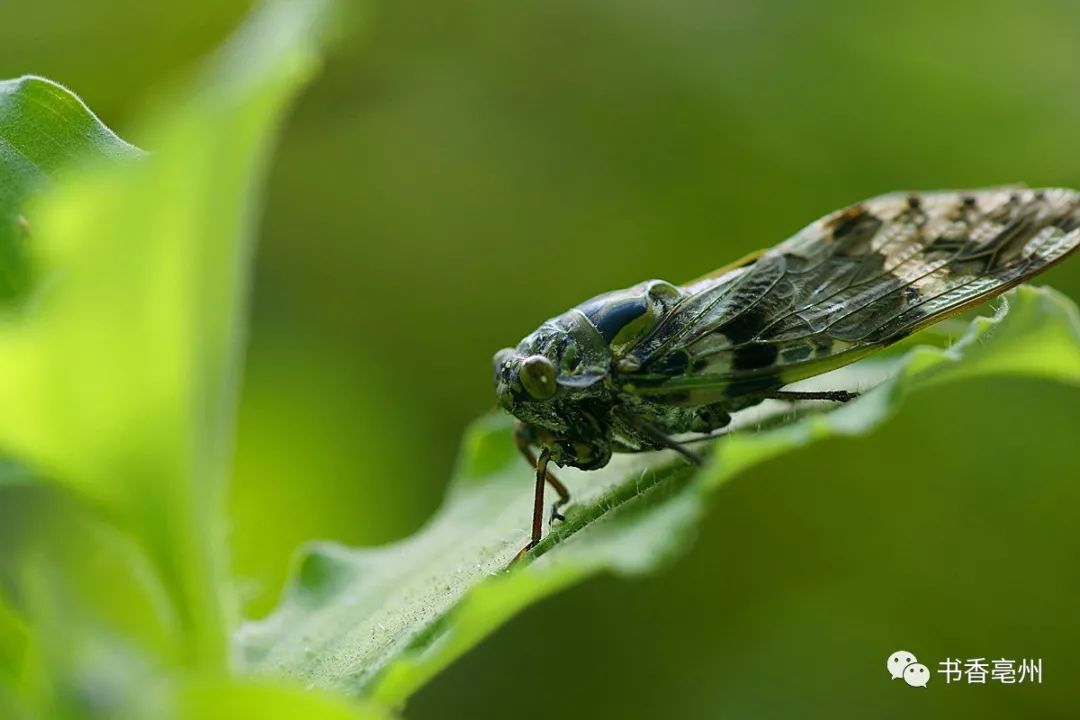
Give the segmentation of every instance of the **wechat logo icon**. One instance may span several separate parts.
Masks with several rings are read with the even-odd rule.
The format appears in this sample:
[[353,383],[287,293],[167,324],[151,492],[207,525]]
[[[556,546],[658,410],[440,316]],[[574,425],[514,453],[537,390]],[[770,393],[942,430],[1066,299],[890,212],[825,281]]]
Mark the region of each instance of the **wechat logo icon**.
[[929,670],[925,665],[918,662],[914,654],[903,650],[898,650],[890,655],[887,661],[887,669],[892,679],[903,679],[909,686],[926,688],[930,678]]

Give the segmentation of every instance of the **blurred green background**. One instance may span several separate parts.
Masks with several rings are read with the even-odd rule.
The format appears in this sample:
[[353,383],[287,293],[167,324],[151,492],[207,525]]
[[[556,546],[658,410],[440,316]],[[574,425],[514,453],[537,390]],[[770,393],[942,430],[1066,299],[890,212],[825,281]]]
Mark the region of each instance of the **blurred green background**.
[[[568,0],[517,3],[416,1],[379,4],[365,44],[355,38],[338,49],[291,119],[273,169],[265,209],[232,500],[233,563],[253,616],[273,607],[295,546],[314,536],[370,545],[409,535],[438,506],[463,425],[492,407],[490,355],[584,297],[650,277],[687,280],[785,236],[827,211],[885,191],[1011,184],[1080,186],[1080,5],[1073,2],[668,2]],[[899,418],[869,439],[830,441],[756,469],[719,493],[693,553],[656,578],[592,582],[527,612],[428,687],[409,705],[407,717],[913,717],[1068,717],[1080,706],[1080,576],[1075,443],[1080,392],[1037,381],[1004,380],[970,383],[914,398]],[[112,126],[138,144],[127,123],[163,83],[176,78],[235,25],[248,3],[232,0],[150,4],[133,0],[39,0],[0,7],[0,76],[43,74],[74,88]],[[888,680],[884,659],[902,647],[932,667],[945,657],[1042,657],[1042,686],[945,686],[937,674],[925,692]],[[1038,279],[1080,299],[1080,261],[1073,260]]]

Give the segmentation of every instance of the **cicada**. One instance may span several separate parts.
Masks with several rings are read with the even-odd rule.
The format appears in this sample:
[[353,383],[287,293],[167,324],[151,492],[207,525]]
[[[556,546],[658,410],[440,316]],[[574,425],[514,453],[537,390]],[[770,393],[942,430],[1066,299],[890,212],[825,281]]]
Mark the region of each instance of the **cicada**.
[[847,391],[795,392],[782,389],[788,384],[841,367],[900,340],[918,330],[992,298],[1060,261],[1080,244],[1080,193],[1065,189],[996,188],[971,191],[887,194],[829,214],[776,246],[748,256],[683,286],[656,279],[594,297],[544,323],[515,347],[498,351],[493,362],[498,403],[517,418],[516,445],[536,472],[531,539],[518,558],[541,540],[545,482],[560,494],[551,512],[553,521],[570,496],[565,486],[548,470],[549,463],[589,470],[604,467],[613,453],[673,449],[692,462],[701,462],[680,438],[713,435],[729,424],[732,413],[769,399],[846,401],[855,395]]

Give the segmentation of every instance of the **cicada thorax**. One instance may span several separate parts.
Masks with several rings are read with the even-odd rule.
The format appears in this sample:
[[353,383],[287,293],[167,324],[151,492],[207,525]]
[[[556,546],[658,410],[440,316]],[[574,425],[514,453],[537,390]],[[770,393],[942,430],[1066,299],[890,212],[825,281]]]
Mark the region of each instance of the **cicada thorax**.
[[[528,425],[537,444],[551,449],[551,459],[558,464],[586,468],[605,465],[612,450],[633,451],[657,447],[654,439],[640,430],[641,419],[666,432],[709,431],[726,423],[726,414],[716,407],[689,408],[641,400],[621,392],[620,370],[633,350],[661,325],[686,296],[686,290],[662,280],[650,280],[626,289],[606,293],[593,298],[548,321],[511,350],[502,351],[496,358],[496,375],[500,404]],[[520,380],[538,356],[553,366],[556,389],[550,396],[540,397]]]
[[613,361],[617,364],[654,331],[686,295],[686,290],[667,282],[653,279],[628,288],[599,295],[577,306],[572,312],[578,312],[584,316],[609,349]]
[[[712,399],[697,403],[673,403],[666,399],[659,401],[624,392],[624,378],[640,369],[636,351],[663,327],[692,294],[689,290],[655,278],[626,289],[603,294],[583,303],[572,311],[579,312],[607,345],[610,355],[610,372],[605,383],[612,393],[607,409],[607,434],[613,446],[620,451],[656,449],[666,445],[657,439],[656,430],[667,434],[708,433],[727,425],[730,420],[725,399]],[[682,372],[682,367],[659,368],[659,373],[666,377]],[[642,431],[642,422],[650,425],[650,432]]]

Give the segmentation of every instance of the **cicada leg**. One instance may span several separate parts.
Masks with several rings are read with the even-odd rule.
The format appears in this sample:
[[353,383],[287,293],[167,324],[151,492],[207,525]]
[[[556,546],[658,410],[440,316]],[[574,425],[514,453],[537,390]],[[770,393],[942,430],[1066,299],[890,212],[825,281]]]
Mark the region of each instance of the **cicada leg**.
[[660,446],[674,450],[695,466],[700,466],[704,463],[701,457],[687,448],[681,443],[673,439],[646,419],[639,416],[629,416],[629,421],[642,432]]
[[[549,518],[549,523],[559,520],[565,520],[564,516],[558,511],[571,500],[570,494],[566,486],[549,471],[545,471],[546,483],[551,485],[560,497],[552,506]],[[515,426],[515,442],[519,451],[534,470],[538,467],[538,461],[530,449],[530,438],[523,423],[519,422]]]
[[549,476],[547,472],[547,466],[550,456],[550,451],[544,447],[535,463],[536,474],[531,538],[528,544],[521,549],[509,563],[508,568],[512,566],[529,551],[538,544],[542,536],[542,527],[544,503],[544,492],[546,483]]
[[838,391],[776,391],[766,394],[765,397],[769,399],[787,400],[791,401],[802,400],[823,400],[839,402],[847,402],[858,397],[859,392],[845,391],[842,390]]

